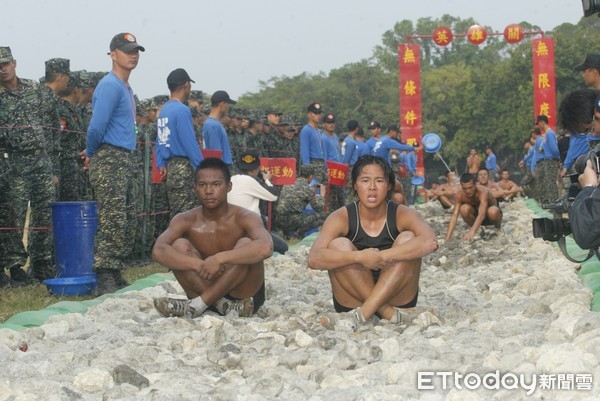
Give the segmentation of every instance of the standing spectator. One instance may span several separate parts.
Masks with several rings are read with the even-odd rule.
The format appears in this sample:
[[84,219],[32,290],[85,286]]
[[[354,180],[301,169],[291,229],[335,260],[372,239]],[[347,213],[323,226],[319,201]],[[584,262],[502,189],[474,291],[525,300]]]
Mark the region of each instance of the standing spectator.
[[575,67],[575,71],[581,71],[583,76],[584,83],[588,86],[600,91],[600,54],[593,54],[589,53],[591,54],[587,54],[582,64]]
[[489,175],[493,181],[494,180],[498,177],[498,169],[497,160],[495,155],[492,150],[491,146],[487,146],[486,149],[486,153],[487,155],[485,163],[485,167],[488,171]]
[[84,168],[89,166],[90,180],[98,206],[98,226],[95,242],[95,259],[94,266],[98,279],[97,294],[113,293],[127,284],[120,273],[125,267],[124,260],[130,253],[133,247],[135,201],[133,197],[134,187],[133,176],[136,144],[135,103],[133,91],[128,82],[131,73],[137,66],[139,59],[139,51],[145,51],[144,47],[138,44],[134,35],[130,33],[121,33],[114,36],[110,43],[110,55],[112,62],[112,71],[101,80],[94,93],[92,103],[93,115],[88,129],[85,153],[86,158]]
[[156,163],[162,179],[166,184],[168,202],[171,219],[177,214],[192,209],[198,205],[198,199],[193,187],[194,172],[203,158],[195,136],[191,110],[185,104],[190,95],[191,83],[195,83],[184,69],[179,68],[172,71],[167,78],[167,84],[170,91],[170,99],[162,108],[158,117],[157,123]]
[[536,181],[536,192],[539,200],[542,204],[554,202],[558,197],[557,177],[559,168],[559,154],[556,135],[550,127],[548,123],[548,117],[544,115],[538,115],[536,122],[541,130],[541,135],[536,141],[534,154],[535,154],[531,167]]
[[[47,144],[40,111],[42,109],[39,83],[35,81],[16,77],[16,62],[9,47],[0,47],[0,163],[4,165],[3,171],[7,172],[9,205],[0,205],[0,213],[7,212],[8,227],[24,228],[29,203],[30,210],[29,227],[42,228],[51,226],[51,216],[49,203],[55,201],[55,190],[52,173],[53,169],[51,160],[46,150]],[[53,257],[53,244],[50,230],[30,230],[28,237],[28,248],[32,274],[35,279],[42,280],[55,277]],[[22,241],[10,241],[10,249],[4,249],[6,264],[2,267],[9,267],[12,279],[18,281],[30,281],[21,268],[26,264],[27,254],[24,250]]]
[[[338,137],[335,133],[336,124],[335,117],[332,113],[327,113],[323,119],[323,138],[327,143],[326,147],[327,151],[325,160],[340,163],[342,162],[340,142]],[[345,199],[344,186],[335,186],[331,185],[329,189],[329,199],[328,210],[336,210],[345,204]]]
[[406,151],[410,152],[414,151],[415,147],[403,144],[397,140],[401,130],[396,126],[392,126],[388,128],[387,136],[380,136],[381,128],[377,127],[371,130],[376,133],[374,137],[375,139],[371,151],[371,155],[382,158],[392,167],[392,164],[390,154],[390,150]]
[[222,154],[222,160],[231,167],[232,165],[232,156],[228,137],[224,127],[221,123],[221,119],[226,115],[231,105],[237,103],[230,98],[227,92],[218,89],[211,97],[211,111],[203,126],[203,142],[205,149],[221,150]]
[[314,177],[321,185],[327,185],[328,179],[325,166],[326,148],[322,132],[319,130],[318,126],[321,119],[322,109],[320,103],[311,103],[307,109],[308,123],[302,129],[300,133],[300,145],[301,165],[305,165],[312,164]]
[[342,148],[342,162],[348,164],[351,168],[355,163],[358,157],[358,146],[357,141],[355,137],[359,130],[360,129],[359,124],[356,120],[350,120],[347,124],[348,133],[347,134],[343,141]]
[[473,174],[477,174],[477,173],[481,167],[482,159],[478,154],[477,150],[474,148],[470,150],[470,153],[466,160],[467,170],[467,172]]

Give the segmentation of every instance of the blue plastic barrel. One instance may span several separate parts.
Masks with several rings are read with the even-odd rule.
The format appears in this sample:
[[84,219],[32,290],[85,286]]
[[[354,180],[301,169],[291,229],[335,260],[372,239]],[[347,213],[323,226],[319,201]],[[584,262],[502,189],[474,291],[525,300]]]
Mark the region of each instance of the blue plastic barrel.
[[58,278],[85,277],[95,277],[95,273],[92,268],[94,260],[94,238],[97,230],[98,220],[98,214],[96,202],[92,201],[75,201],[71,202],[56,202],[50,203],[52,214],[52,225],[55,249],[55,258]]

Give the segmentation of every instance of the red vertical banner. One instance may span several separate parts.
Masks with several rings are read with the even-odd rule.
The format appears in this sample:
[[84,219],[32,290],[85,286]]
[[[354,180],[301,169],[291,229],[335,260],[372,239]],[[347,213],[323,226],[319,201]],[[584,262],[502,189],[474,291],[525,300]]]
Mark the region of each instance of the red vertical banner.
[[[399,92],[400,114],[400,124],[403,142],[410,145],[421,142],[422,132],[422,108],[420,66],[420,46],[417,44],[399,44],[398,50],[399,70]],[[416,172],[417,175],[424,176],[423,159],[422,155],[419,151]]]
[[549,120],[549,125],[554,128],[556,125],[556,96],[555,75],[554,52],[554,42],[552,38],[542,38],[532,40],[533,62],[533,75],[534,107],[535,113],[534,118],[538,115],[546,115]]

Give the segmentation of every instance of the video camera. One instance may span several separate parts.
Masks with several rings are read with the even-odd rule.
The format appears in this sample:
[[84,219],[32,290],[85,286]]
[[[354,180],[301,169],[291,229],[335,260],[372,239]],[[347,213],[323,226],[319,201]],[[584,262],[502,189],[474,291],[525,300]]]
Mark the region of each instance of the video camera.
[[598,13],[600,17],[600,0],[582,0],[582,4],[585,18],[586,17],[588,17],[594,14]]
[[583,260],[574,260],[567,252],[565,238],[573,233],[572,232],[569,219],[562,216],[568,213],[574,202],[577,195],[581,190],[578,180],[579,176],[584,172],[588,160],[592,161],[592,166],[599,178],[600,176],[600,145],[597,145],[594,149],[578,157],[574,164],[575,173],[563,176],[563,186],[568,192],[564,195],[558,198],[554,203],[548,204],[542,204],[542,208],[552,212],[553,218],[536,218],[532,220],[532,229],[534,238],[541,238],[547,241],[558,242],[560,250],[566,258],[571,261],[576,263],[580,263],[590,258],[597,250],[591,250],[587,258]]

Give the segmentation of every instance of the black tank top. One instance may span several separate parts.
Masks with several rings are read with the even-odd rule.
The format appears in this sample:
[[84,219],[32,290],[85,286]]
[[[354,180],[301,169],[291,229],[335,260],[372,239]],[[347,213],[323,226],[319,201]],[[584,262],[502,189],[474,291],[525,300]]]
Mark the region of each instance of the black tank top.
[[362,250],[368,248],[376,248],[380,250],[385,250],[391,248],[395,240],[400,233],[396,224],[396,212],[398,207],[397,203],[389,201],[387,203],[386,222],[380,234],[376,237],[369,236],[362,228],[359,217],[357,202],[346,205],[348,215],[349,227],[348,234],[345,236],[355,245],[358,250]]

